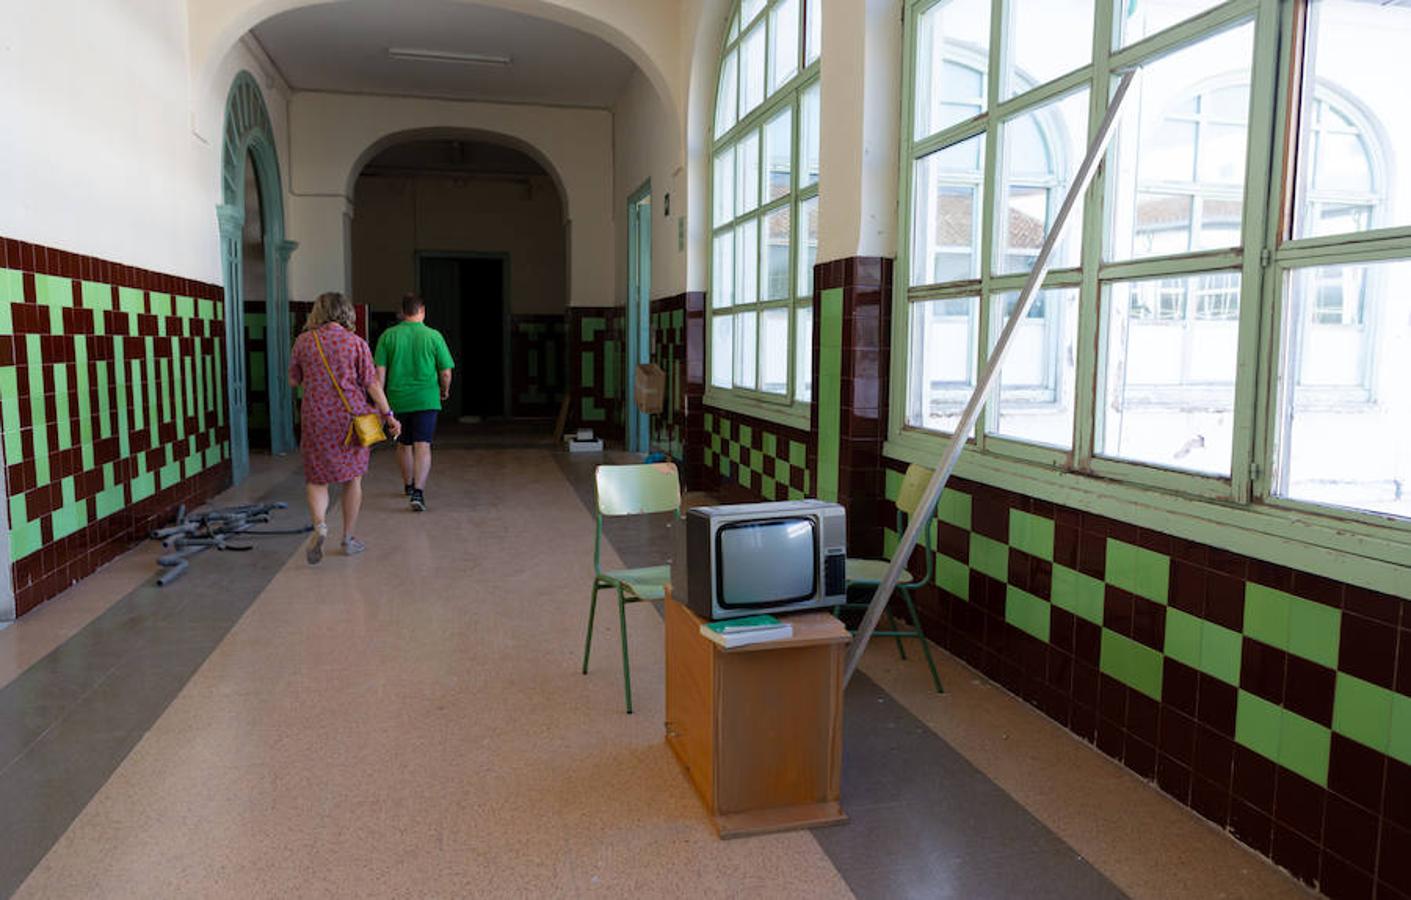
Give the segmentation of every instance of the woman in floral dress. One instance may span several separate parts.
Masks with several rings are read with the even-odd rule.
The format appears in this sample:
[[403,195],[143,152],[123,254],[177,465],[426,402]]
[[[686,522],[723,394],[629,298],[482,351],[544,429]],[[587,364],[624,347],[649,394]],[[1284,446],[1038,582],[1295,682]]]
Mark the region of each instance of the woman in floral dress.
[[[302,388],[300,449],[304,465],[307,501],[315,528],[305,553],[309,564],[317,564],[322,558],[327,529],[325,519],[329,503],[329,484],[345,484],[342,506],[344,531],[341,546],[346,555],[360,554],[366,546],[354,536],[362,498],[361,480],[368,467],[371,449],[348,437],[352,416],[380,411],[393,438],[400,429],[376,376],[372,355],[366,342],[354,332],[354,310],[349,300],[341,293],[320,294],[292,350],[289,377],[291,385]],[[329,375],[330,368],[352,410],[347,410]],[[320,356],[320,343],[328,368]]]

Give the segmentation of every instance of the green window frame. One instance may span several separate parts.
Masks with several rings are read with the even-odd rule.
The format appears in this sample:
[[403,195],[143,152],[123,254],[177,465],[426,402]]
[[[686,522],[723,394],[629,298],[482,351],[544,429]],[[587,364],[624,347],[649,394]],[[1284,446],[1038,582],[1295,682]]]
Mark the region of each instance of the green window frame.
[[[1027,277],[996,266],[996,245],[1013,227],[1007,214],[1003,125],[1086,89],[1086,136],[1077,143],[1080,155],[1104,114],[1119,71],[1155,62],[1228,35],[1247,36],[1249,60],[1196,75],[1180,104],[1168,97],[1173,122],[1193,133],[1232,127],[1228,112],[1215,112],[1214,91],[1247,87],[1242,182],[1216,191],[1226,206],[1211,208],[1228,246],[1202,247],[1197,241],[1203,184],[1190,191],[1189,245],[1174,252],[1154,241],[1147,252],[1114,252],[1123,175],[1120,131],[1066,236],[1077,250],[1048,274],[1040,300],[1060,291],[1078,295],[1071,378],[1072,432],[1068,442],[1025,440],[997,433],[993,402],[969,437],[957,473],[1176,534],[1408,596],[1406,559],[1411,546],[1411,519],[1288,498],[1277,482],[1282,417],[1284,284],[1301,268],[1411,258],[1411,227],[1384,227],[1330,237],[1295,237],[1285,212],[1294,188],[1292,172],[1300,145],[1294,116],[1305,75],[1297,64],[1312,0],[1229,0],[1195,9],[1190,17],[1123,44],[1123,16],[1136,7],[1123,0],[1094,0],[1089,62],[1038,85],[1013,85],[1012,18],[1024,0],[989,0],[988,47],[981,51],[986,88],[980,111],[933,131],[918,126],[917,100],[936,55],[920,56],[924,16],[950,4],[978,5],[977,0],[908,0],[905,8],[898,259],[893,311],[892,395],[886,453],[901,460],[933,464],[945,440],[945,396],[931,366],[957,372],[964,357],[974,380],[1004,313],[999,296],[1020,290]],[[1119,299],[1166,329],[1223,328],[1229,352],[1220,389],[1227,405],[1228,471],[1187,468],[1104,451],[1104,418],[1112,415],[1107,370]],[[927,158],[972,139],[982,143],[974,266],[970,272],[950,267],[950,281],[912,278],[917,203],[930,206],[917,172]],[[951,331],[950,356],[921,351],[931,337],[922,314],[943,305],[957,312],[968,303],[968,347]],[[1230,197],[1241,198],[1238,232],[1229,220]],[[1121,128],[1137,131],[1139,114],[1128,109]],[[1307,90],[1321,104],[1328,92],[1308,81]],[[1050,302],[1037,315],[1058,321]],[[1044,358],[1062,359],[1049,341]],[[1054,374],[1043,384],[1068,386]]]
[[[713,109],[710,164],[710,256],[707,319],[706,401],[712,405],[800,427],[808,426],[812,395],[811,358],[813,267],[817,251],[819,184],[817,164],[820,107],[820,0],[735,0],[722,48]],[[752,85],[743,75],[745,68],[756,69],[760,80]]]

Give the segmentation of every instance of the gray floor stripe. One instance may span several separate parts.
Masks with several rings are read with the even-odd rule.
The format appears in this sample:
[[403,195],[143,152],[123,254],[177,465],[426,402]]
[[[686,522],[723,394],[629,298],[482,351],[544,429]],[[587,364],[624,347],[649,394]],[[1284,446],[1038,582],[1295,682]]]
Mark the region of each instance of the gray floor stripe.
[[[193,560],[189,572],[168,588],[158,588],[152,579],[127,595],[0,690],[0,884],[0,897],[13,894],[304,540],[298,536],[255,537],[256,549],[248,553],[208,552]],[[269,528],[292,528],[309,521],[302,500],[302,475],[296,473],[269,491],[261,501],[285,500],[291,508],[276,513]]]
[[[813,836],[858,898],[1119,898],[1125,895],[1101,873],[861,671],[849,685],[845,698],[843,805],[851,820],[844,826],[814,830]],[[605,520],[604,534],[627,566],[655,565],[667,556],[665,521],[639,517]],[[593,471],[597,464],[629,461],[614,455],[573,457],[560,451],[555,459],[590,514],[595,506]]]

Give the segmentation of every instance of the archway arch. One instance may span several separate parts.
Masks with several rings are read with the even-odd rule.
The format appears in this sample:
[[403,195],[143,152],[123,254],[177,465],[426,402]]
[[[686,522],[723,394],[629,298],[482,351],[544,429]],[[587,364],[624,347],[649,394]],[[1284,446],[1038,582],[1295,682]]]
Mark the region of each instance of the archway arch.
[[271,120],[258,85],[251,74],[241,70],[232,81],[225,107],[221,168],[222,204],[216,209],[221,235],[222,269],[224,273],[228,411],[233,480],[239,483],[249,469],[248,390],[244,340],[244,292],[242,235],[245,224],[246,159],[252,160],[258,185],[264,247],[267,308],[268,349],[266,353],[272,451],[277,454],[293,451],[292,394],[284,374],[288,366],[289,299],[287,288],[288,259],[297,245],[285,239],[283,189]]

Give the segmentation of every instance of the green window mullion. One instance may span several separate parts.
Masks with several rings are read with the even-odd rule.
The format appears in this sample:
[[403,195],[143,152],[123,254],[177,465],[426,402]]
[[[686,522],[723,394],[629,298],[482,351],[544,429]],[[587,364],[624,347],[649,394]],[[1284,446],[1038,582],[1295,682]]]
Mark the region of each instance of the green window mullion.
[[[998,145],[999,121],[993,113],[1001,100],[1004,51],[1005,3],[998,0],[991,5],[990,46],[988,60],[984,158],[982,164],[981,205],[979,242],[981,287],[977,323],[975,370],[970,377],[977,379],[989,360],[989,344],[991,280],[994,274],[993,257],[996,230],[1007,217],[998,207],[1002,194],[999,178],[1000,149]],[[974,444],[980,451],[985,450],[988,410],[982,407],[976,421]]]

